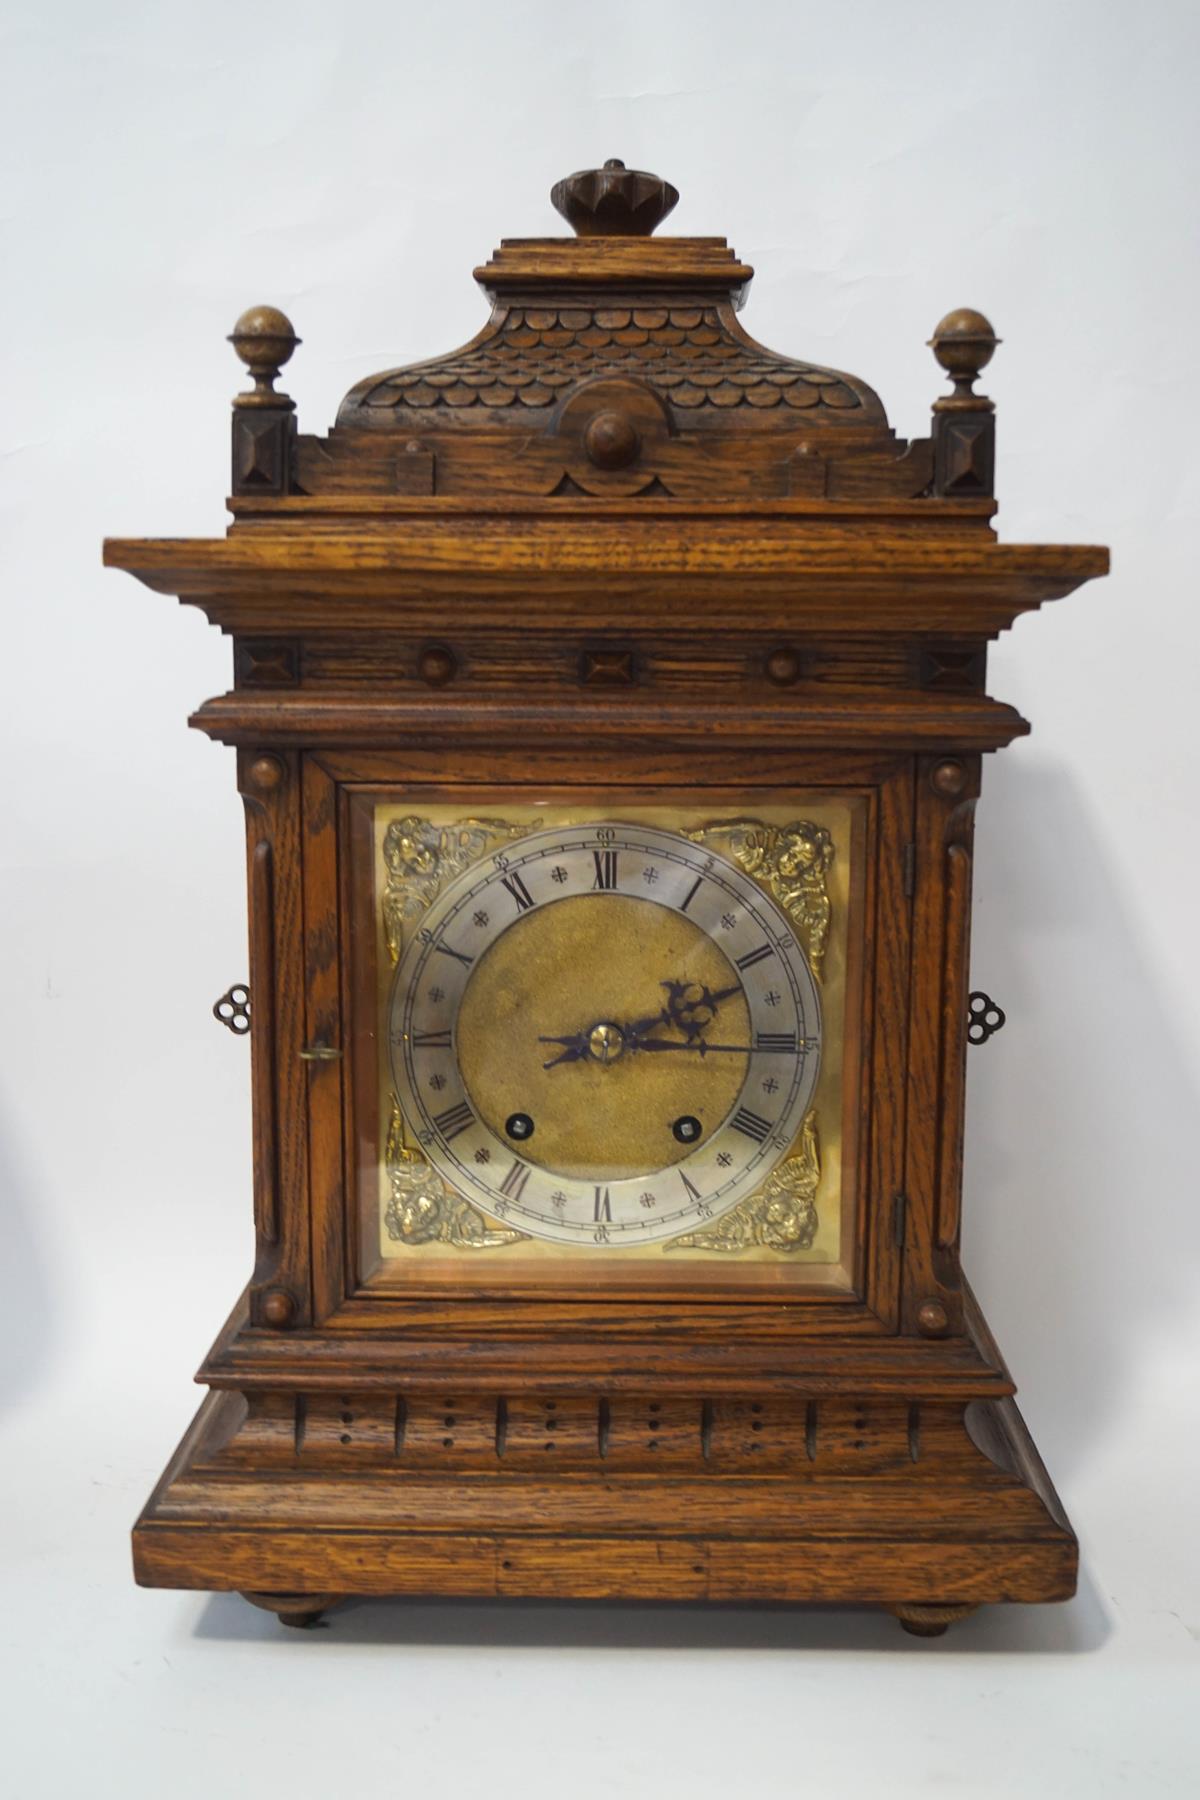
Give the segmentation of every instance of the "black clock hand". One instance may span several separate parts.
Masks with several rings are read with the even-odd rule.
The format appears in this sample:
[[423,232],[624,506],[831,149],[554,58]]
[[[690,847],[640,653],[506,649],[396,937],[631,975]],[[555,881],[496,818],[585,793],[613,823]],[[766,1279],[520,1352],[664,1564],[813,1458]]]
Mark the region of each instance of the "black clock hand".
[[[580,1032],[563,1036],[539,1035],[538,1042],[565,1046],[563,1053],[542,1066],[548,1069],[563,1062],[583,1059],[590,1053],[589,1046],[590,1039],[597,1026],[593,1025]],[[670,1026],[671,1020],[666,1009],[661,1009],[654,1014],[617,1027],[625,1044],[629,1045],[643,1033],[656,1026]],[[605,1024],[609,1021],[598,1021]]]
[[[620,1026],[623,1034],[627,1040],[639,1037],[644,1032],[658,1025],[669,1025],[673,1022],[667,1008],[662,1008],[656,1013]],[[669,985],[663,982],[663,986]]]
[[543,1069],[549,1069],[562,1063],[582,1059],[588,1055],[588,1041],[589,1033],[584,1032],[559,1037],[540,1035],[538,1042],[567,1046],[562,1053],[543,1064]]
[[[743,991],[738,983],[714,993],[706,986],[700,985],[700,998],[690,1004],[681,1002],[681,995],[701,984],[665,980],[660,984],[668,993],[668,1005],[655,1013],[616,1027],[623,1048],[630,1052],[638,1048],[659,1049],[718,1049],[730,1052],[744,1052],[748,1046],[707,1046],[701,1040],[701,1035],[714,1016],[719,1002]],[[547,1070],[561,1064],[586,1059],[591,1052],[591,1039],[598,1026],[593,1026],[581,1032],[559,1036],[539,1034],[538,1042],[563,1046],[561,1053],[543,1064]],[[684,1034],[684,1043],[672,1043],[659,1039],[647,1039],[644,1034],[660,1026],[677,1029]],[[699,1009],[705,1010],[709,1016],[698,1022],[686,1015]]]
[[727,1053],[750,1054],[751,1047],[747,1045],[715,1044],[709,1043],[701,1039],[697,1041],[678,1041],[649,1038],[636,1041],[628,1047],[631,1053],[646,1051],[687,1051],[703,1056],[712,1053]]
[[710,995],[710,999],[714,1004],[720,1001],[742,993],[743,989],[740,983],[736,983],[724,989],[718,990]]
[[[665,981],[661,984],[667,991],[667,1022],[683,1033],[689,1041],[701,1034],[716,1014],[720,1002],[743,992],[739,983],[715,992],[703,984],[677,981]],[[689,1001],[684,998],[690,992],[699,987],[699,998]],[[696,1013],[706,1014],[697,1020]]]

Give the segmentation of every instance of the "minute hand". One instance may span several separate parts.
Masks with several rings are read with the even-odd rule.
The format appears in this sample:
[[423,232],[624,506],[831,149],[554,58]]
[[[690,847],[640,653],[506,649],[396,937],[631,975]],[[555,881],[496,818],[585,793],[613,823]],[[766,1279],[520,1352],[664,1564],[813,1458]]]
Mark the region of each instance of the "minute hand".
[[649,1039],[637,1039],[630,1047],[632,1053],[638,1053],[642,1051],[686,1051],[702,1056],[715,1053],[727,1053],[750,1054],[751,1047],[747,1045],[712,1044],[700,1039],[689,1042],[671,1041],[651,1038]]

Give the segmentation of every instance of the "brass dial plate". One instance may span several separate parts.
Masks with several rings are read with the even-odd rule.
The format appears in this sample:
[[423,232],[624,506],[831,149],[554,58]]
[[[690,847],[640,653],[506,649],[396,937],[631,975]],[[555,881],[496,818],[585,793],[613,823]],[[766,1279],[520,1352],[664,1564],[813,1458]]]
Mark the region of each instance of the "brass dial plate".
[[393,1076],[407,1125],[432,1167],[455,1191],[530,1236],[588,1249],[633,1247],[696,1231],[727,1213],[771,1175],[801,1130],[817,1081],[822,1021],[817,987],[792,925],[761,885],[706,845],[648,826],[605,822],[539,831],[480,860],[449,883],[431,905],[397,969],[388,1020]]
[[[756,1294],[815,1287],[845,1290],[856,1253],[859,1118],[861,1113],[863,936],[870,801],[864,793],[809,790],[781,792],[713,790],[698,803],[692,794],[638,795],[476,788],[468,795],[407,788],[367,795],[354,835],[356,866],[371,879],[372,909],[355,915],[372,946],[357,963],[362,980],[353,1036],[355,1113],[361,1130],[357,1178],[363,1269],[392,1289],[439,1292],[469,1282],[474,1292],[529,1293],[599,1282],[613,1296],[653,1289]],[[661,829],[733,864],[785,914],[818,985],[823,1023],[819,1073],[811,1106],[790,1148],[774,1171],[731,1209],[667,1237],[607,1246],[536,1236],[514,1213],[498,1213],[481,1189],[446,1178],[399,1103],[390,1038],[396,970],[453,880],[518,850],[537,831],[623,824]],[[533,1167],[534,1137],[521,1160]]]

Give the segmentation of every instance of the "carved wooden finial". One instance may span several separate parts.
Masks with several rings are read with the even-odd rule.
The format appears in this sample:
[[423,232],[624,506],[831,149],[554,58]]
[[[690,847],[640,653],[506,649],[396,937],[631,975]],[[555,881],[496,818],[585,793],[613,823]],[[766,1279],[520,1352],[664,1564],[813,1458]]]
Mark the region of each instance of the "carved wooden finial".
[[555,184],[550,193],[553,206],[571,225],[577,236],[650,236],[679,201],[678,190],[654,174],[627,169],[620,159],[609,159],[601,169],[579,171]]
[[287,316],[277,308],[262,305],[249,308],[238,319],[228,339],[254,378],[254,389],[235,396],[235,407],[263,406],[291,410],[295,404],[288,395],[274,392],[274,382],[300,342]]
[[976,412],[994,410],[994,404],[988,397],[973,393],[973,383],[990,360],[999,341],[989,321],[981,312],[961,307],[949,313],[939,322],[929,343],[938,362],[954,381],[954,393],[935,400],[934,411],[966,410]]

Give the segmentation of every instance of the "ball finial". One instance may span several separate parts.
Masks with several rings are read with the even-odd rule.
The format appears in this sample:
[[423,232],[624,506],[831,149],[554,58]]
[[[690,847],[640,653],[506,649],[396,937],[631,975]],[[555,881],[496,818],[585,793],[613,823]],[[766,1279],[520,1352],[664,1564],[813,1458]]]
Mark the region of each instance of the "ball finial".
[[274,382],[300,342],[287,316],[280,309],[258,304],[246,310],[238,319],[228,340],[255,380],[253,389],[236,397],[236,406],[271,406],[291,408],[293,403],[287,395],[274,392]]
[[991,409],[992,401],[973,392],[973,383],[991,359],[999,340],[987,318],[975,309],[959,308],[947,314],[938,324],[929,342],[938,362],[954,381],[954,393],[935,402],[935,407],[940,410],[968,408],[978,411]]

